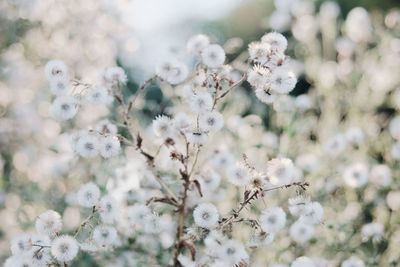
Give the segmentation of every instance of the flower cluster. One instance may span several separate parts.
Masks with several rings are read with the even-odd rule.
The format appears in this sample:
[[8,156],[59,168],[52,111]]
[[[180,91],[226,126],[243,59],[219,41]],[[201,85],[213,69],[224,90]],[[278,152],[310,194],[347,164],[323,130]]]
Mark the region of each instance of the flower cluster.
[[294,73],[290,71],[288,61],[285,55],[285,51],[288,45],[287,40],[282,34],[275,32],[271,32],[263,36],[260,42],[254,42],[250,44],[248,49],[251,60],[254,64],[253,68],[248,72],[247,79],[248,81],[255,89],[256,96],[263,102],[269,104],[273,103],[277,96],[282,94],[286,94],[293,90],[297,82],[297,79]]

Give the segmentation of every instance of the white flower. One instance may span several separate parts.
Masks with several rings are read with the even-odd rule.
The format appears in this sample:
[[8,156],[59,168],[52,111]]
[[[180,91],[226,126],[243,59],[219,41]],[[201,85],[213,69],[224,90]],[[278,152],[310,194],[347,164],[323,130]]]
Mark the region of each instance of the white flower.
[[184,131],[190,128],[192,124],[190,117],[185,113],[181,112],[180,112],[174,116],[173,120],[173,124],[176,130],[180,131]]
[[208,112],[200,114],[199,119],[199,125],[200,129],[207,132],[208,131],[216,131],[221,130],[224,124],[224,120],[222,114],[216,111],[210,111],[212,112]]
[[204,228],[210,229],[214,227],[218,223],[219,215],[217,208],[213,205],[209,203],[202,203],[195,208],[193,214],[194,220],[197,225]]
[[341,267],[365,267],[365,265],[363,261],[359,258],[356,256],[351,256],[350,258],[342,262]]
[[52,210],[49,210],[39,215],[37,219],[36,218],[35,227],[37,232],[44,235],[54,235],[60,232],[62,227],[62,223],[60,214]]
[[229,264],[231,264],[227,266],[234,266],[239,263],[243,261],[247,261],[249,257],[242,243],[239,242],[231,239],[226,241],[222,243],[218,250],[217,254],[219,259],[225,263]]
[[125,84],[127,81],[127,76],[124,70],[120,67],[109,67],[104,70],[103,77],[104,81],[109,84],[114,85],[119,83],[120,84]]
[[271,184],[276,185],[280,185],[289,184],[295,181],[298,177],[298,172],[296,168],[291,160],[287,158],[276,158],[267,162],[267,175]]
[[392,172],[390,168],[386,165],[382,164],[380,164],[372,167],[370,175],[370,178],[371,182],[377,185],[382,186],[389,186],[392,182]]
[[[48,235],[42,234],[35,234],[31,236],[31,241],[32,245],[50,246],[51,242],[51,241]],[[38,248],[40,247],[36,246],[34,247]]]
[[303,256],[296,259],[292,263],[290,267],[317,267],[313,261],[313,260],[307,257]]
[[268,69],[263,67],[260,65],[254,65],[253,68],[248,71],[247,80],[250,84],[251,85],[257,89],[261,89],[265,90],[267,86],[269,83],[269,78],[271,74],[271,73]]
[[106,105],[110,104],[113,100],[113,98],[109,93],[107,88],[103,86],[96,85],[89,88],[85,95],[85,99],[87,103],[94,104],[106,104]]
[[54,79],[58,79],[62,78],[68,80],[68,69],[66,65],[63,61],[57,60],[50,60],[52,61],[48,61],[45,67],[45,74],[48,80],[51,81]]
[[271,91],[280,94],[286,94],[293,90],[297,82],[297,79],[294,73],[285,69],[286,68],[276,68],[272,73],[272,74],[270,78],[270,87]]
[[208,138],[207,133],[195,130],[193,131],[186,131],[185,134],[186,137],[188,142],[191,144],[198,145],[204,145],[207,141]]
[[293,198],[289,198],[288,203],[289,201],[289,212],[294,216],[298,217],[305,213],[306,209],[307,206],[310,202],[309,198],[303,195],[300,195]]
[[273,94],[272,94],[266,90],[261,88],[257,88],[255,92],[257,98],[262,102],[266,104],[271,104],[276,100],[277,96]]
[[164,115],[158,115],[153,121],[152,125],[153,129],[154,132],[157,137],[161,137],[165,139],[172,136],[174,132],[172,122],[170,118]]
[[397,116],[391,120],[389,126],[389,131],[392,137],[397,140],[400,140],[400,116]]
[[114,245],[117,239],[117,232],[115,228],[110,226],[102,225],[96,227],[93,231],[93,239],[96,244],[103,247],[106,247]]
[[88,183],[81,186],[77,194],[77,200],[79,204],[80,205],[84,207],[92,207],[98,204],[100,196],[100,190],[97,185],[91,182]]
[[233,163],[234,165],[234,159],[232,155],[232,154],[227,151],[216,151],[212,156],[212,160],[211,162],[214,168],[217,170],[223,169],[226,170],[232,166]]
[[128,221],[133,225],[137,225],[143,227],[144,225],[145,219],[147,215],[151,214],[151,213],[150,209],[146,206],[141,204],[136,204],[131,206],[129,206],[127,211]]
[[371,239],[375,242],[377,242],[381,240],[384,234],[384,227],[382,224],[378,223],[370,223],[363,225],[363,226],[361,230],[361,234],[363,241],[367,241],[367,240]]
[[400,191],[391,191],[387,194],[386,201],[387,204],[391,210],[396,211],[400,210]]
[[99,206],[99,212],[101,220],[104,223],[110,223],[114,222],[116,215],[118,206],[116,201],[114,197],[110,196],[105,196],[100,199]]
[[50,90],[52,93],[53,94],[58,96],[62,95],[66,95],[69,93],[70,89],[70,85],[68,79],[67,79],[63,77],[60,78],[56,77],[51,80],[50,81]]
[[194,94],[188,98],[189,104],[190,107],[193,112],[197,113],[201,113],[207,111],[211,111],[213,105],[213,101],[212,97],[209,93],[205,92],[196,92],[198,93]]
[[287,40],[282,34],[275,32],[271,32],[266,34],[261,38],[262,43],[263,42],[269,44],[272,48],[273,49],[281,53],[282,53],[286,50],[287,46],[288,45]]
[[[36,247],[36,249],[34,249],[27,254],[26,257],[32,265],[32,266],[39,267],[43,267],[48,266],[51,262],[52,260],[49,249],[47,248],[42,248]],[[24,264],[26,265],[21,265],[21,267],[31,266]],[[51,243],[46,244],[49,246],[50,244]],[[17,266],[13,266],[13,267],[17,267],[18,265]]]
[[317,224],[321,223],[323,217],[324,211],[322,205],[318,202],[310,202],[312,203],[308,203],[305,205],[304,212],[300,217],[299,221],[309,224]]
[[298,221],[295,221],[290,228],[290,235],[293,240],[298,243],[303,244],[310,240],[314,235],[314,227],[311,225]]
[[36,265],[34,260],[30,257],[26,255],[22,256],[21,255],[17,256],[14,256],[10,257],[5,261],[4,266],[5,267],[33,267],[42,266],[40,265]]
[[368,12],[364,8],[360,7],[356,7],[351,10],[348,14],[345,23],[345,28],[346,32],[350,39],[351,39],[355,42],[364,42],[369,40],[371,36],[371,32],[372,30],[370,18]]
[[16,236],[11,240],[11,251],[13,255],[16,255],[21,254],[25,252],[28,252],[32,247],[32,243],[31,236],[27,234],[23,233]]
[[345,135],[347,140],[350,144],[359,145],[363,143],[364,139],[364,135],[363,130],[357,127],[352,127],[347,130]]
[[113,124],[106,119],[100,121],[96,124],[95,128],[97,132],[103,134],[107,134],[116,135],[118,131],[117,126]]
[[174,85],[183,82],[187,77],[189,72],[187,66],[183,63],[179,61],[175,60],[171,60],[169,61],[163,62],[157,66],[156,71],[157,75],[161,78]]
[[68,262],[72,260],[77,256],[79,249],[79,245],[77,241],[72,237],[67,235],[63,235],[54,239],[51,246],[51,252],[55,259],[61,262]]
[[75,150],[77,154],[85,158],[91,158],[97,156],[99,152],[99,140],[98,135],[87,132],[79,135],[75,145]]
[[218,188],[220,184],[221,180],[221,176],[215,171],[211,169],[209,169],[201,174],[199,181],[204,192],[204,189],[208,191],[208,190],[212,191]]
[[225,52],[221,46],[217,44],[211,44],[204,48],[201,54],[202,62],[207,66],[211,68],[217,68],[222,66],[225,60]]
[[343,177],[345,184],[353,188],[358,188],[363,186],[367,184],[368,180],[368,166],[362,163],[357,163],[348,167],[344,170]]
[[116,156],[120,153],[121,150],[120,143],[117,137],[113,136],[107,136],[100,138],[99,149],[100,154],[105,158],[108,158]]
[[342,134],[338,134],[331,138],[325,143],[324,148],[327,153],[331,155],[337,155],[341,152],[346,148],[346,140],[344,135]]
[[206,48],[210,43],[209,37],[205,35],[201,34],[199,34],[192,36],[188,41],[186,47],[188,52],[194,55],[199,56],[200,56],[204,48]]
[[77,114],[78,108],[78,104],[75,98],[71,96],[58,96],[53,102],[50,107],[50,113],[54,119],[58,120],[59,121],[64,121],[68,120],[72,118]]
[[247,185],[250,181],[250,177],[247,168],[239,164],[237,165],[233,165],[226,169],[226,175],[228,179],[229,182],[236,186],[243,186]]
[[268,208],[263,211],[261,216],[260,217],[260,223],[262,230],[266,232],[267,233],[276,233],[282,229],[285,225],[286,221],[286,214],[281,207],[272,207]]
[[271,54],[271,45],[267,43],[259,42],[253,42],[249,44],[248,48],[250,59],[251,59],[255,62],[262,64],[266,63],[268,61]]

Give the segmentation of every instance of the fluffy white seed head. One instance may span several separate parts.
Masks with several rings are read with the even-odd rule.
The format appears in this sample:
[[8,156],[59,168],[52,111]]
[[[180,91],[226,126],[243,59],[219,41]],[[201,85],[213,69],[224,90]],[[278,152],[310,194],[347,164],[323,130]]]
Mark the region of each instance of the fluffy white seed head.
[[187,66],[183,63],[177,60],[169,60],[171,61],[166,61],[161,63],[157,66],[156,71],[157,75],[164,80],[174,85],[182,83],[187,77],[189,72]]
[[226,169],[226,175],[229,182],[236,186],[243,186],[247,185],[250,181],[250,177],[247,168],[244,166],[239,164],[237,165],[233,165]]
[[174,132],[174,130],[172,122],[170,118],[164,115],[159,115],[154,119],[152,124],[153,130],[156,136],[159,137],[166,139],[166,138],[171,137],[173,136]]
[[127,76],[124,70],[120,67],[116,67],[109,67],[104,70],[103,74],[103,78],[106,84],[112,85],[121,84],[125,84],[127,81]]
[[247,80],[254,88],[259,89],[267,90],[268,88],[267,87],[269,83],[271,74],[270,70],[261,66],[262,65],[254,65],[253,68],[248,71]]
[[261,38],[261,41],[270,45],[272,49],[277,50],[275,51],[280,52],[282,53],[286,50],[288,43],[286,38],[281,34],[277,32],[271,32],[266,34]]
[[53,118],[59,121],[64,121],[68,120],[72,118],[77,114],[78,108],[78,103],[76,99],[74,97],[70,96],[58,96],[53,102],[50,107],[50,113]]
[[100,218],[103,223],[107,223],[110,224],[114,222],[117,214],[118,209],[118,205],[116,200],[114,197],[110,196],[105,196],[100,199],[99,206],[99,210]]
[[103,247],[107,247],[111,246],[115,244],[118,236],[117,237],[117,232],[115,228],[111,226],[101,225],[96,227],[93,231],[93,235],[92,236],[95,243],[99,246]]
[[218,68],[222,66],[225,60],[225,52],[223,48],[219,45],[215,44],[210,44],[212,45],[209,45],[203,49],[201,55],[202,61],[207,67],[214,68]]
[[96,124],[95,128],[97,133],[108,135],[106,134],[116,135],[118,131],[118,130],[117,126],[113,124],[109,121],[106,119],[100,121]]
[[299,221],[309,224],[318,224],[322,222],[324,211],[322,205],[318,202],[312,202],[305,205],[304,212],[300,217]]
[[99,147],[99,151],[102,157],[107,158],[114,157],[118,155],[120,153],[121,149],[120,142],[117,137],[113,136],[104,136],[100,138]]
[[79,245],[75,238],[72,237],[67,235],[63,235],[58,237],[53,240],[51,247],[51,253],[56,260],[60,262],[68,262],[72,260],[77,256],[79,249]]
[[279,94],[286,94],[293,90],[297,82],[297,79],[294,73],[285,69],[286,68],[278,68],[273,71],[271,76],[270,79],[270,83],[269,85],[272,92]]
[[85,95],[85,101],[90,104],[100,105],[101,104],[108,105],[112,103],[113,99],[108,90],[106,87],[100,85],[96,85],[89,88]]
[[216,226],[217,222],[218,224],[219,214],[217,208],[213,205],[209,203],[204,203],[199,205],[195,208],[195,209],[193,213],[194,220],[197,225],[204,228],[210,229]]
[[203,34],[199,34],[192,36],[188,41],[186,47],[188,52],[191,54],[198,56],[200,56],[202,52],[210,43],[209,37]]
[[48,235],[52,236],[53,235],[60,232],[62,228],[62,222],[60,214],[52,210],[49,210],[45,212],[41,214],[40,214],[36,220],[35,225],[36,230],[39,234]]
[[97,134],[88,132],[82,132],[77,138],[75,146],[75,152],[82,157],[87,158],[92,158],[98,155],[99,153],[99,146],[100,148],[99,138]]
[[271,184],[276,185],[280,185],[289,184],[293,182],[299,178],[298,176],[298,172],[291,159],[285,158],[276,158],[267,162],[267,175]]
[[10,246],[12,254],[14,255],[18,255],[29,251],[32,247],[32,240],[30,235],[24,233],[16,236],[11,240],[11,246]]
[[268,208],[263,211],[261,216],[260,217],[260,223],[262,230],[266,232],[267,233],[273,233],[273,234],[278,232],[285,226],[286,222],[286,214],[281,207],[272,207]]
[[238,241],[234,240],[228,240],[224,242],[223,242],[221,246],[219,247],[217,252],[218,258],[228,266],[234,266],[239,263],[248,261],[249,256],[246,251],[243,245],[243,244]]
[[83,185],[79,190],[77,194],[77,200],[79,204],[83,207],[92,207],[97,205],[99,201],[100,195],[100,190],[97,185],[91,182],[88,183]]
[[314,226],[298,221],[294,223],[293,223],[291,227],[290,228],[290,235],[291,237],[296,243],[303,244],[309,241],[314,235]]
[[209,93],[205,92],[198,92],[195,94],[191,95],[188,99],[189,105],[192,111],[196,113],[200,113],[208,111],[211,111],[213,103],[213,101],[212,97]]
[[358,188],[363,186],[367,184],[368,180],[369,173],[368,170],[368,166],[363,163],[356,163],[352,165],[347,167],[344,171],[343,176],[344,181],[347,186],[354,188]]
[[70,85],[69,80],[64,77],[58,78],[59,77],[54,77],[56,78],[51,79],[49,83],[50,83],[50,89],[51,93],[57,96],[66,95],[70,92]]
[[223,126],[224,124],[224,120],[222,114],[217,111],[210,111],[212,112],[208,112],[200,114],[199,119],[199,126],[201,130],[208,132],[212,132],[220,130]]
[[51,81],[55,79],[60,79],[60,78],[64,79],[68,79],[68,69],[66,65],[63,61],[59,60],[52,60],[48,61],[45,67],[45,72],[46,78],[50,81]]

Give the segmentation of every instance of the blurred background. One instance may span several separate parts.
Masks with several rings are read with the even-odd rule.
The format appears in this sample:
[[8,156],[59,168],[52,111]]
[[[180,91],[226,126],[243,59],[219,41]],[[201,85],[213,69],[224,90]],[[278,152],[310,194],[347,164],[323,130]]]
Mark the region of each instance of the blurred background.
[[[49,59],[63,59],[79,79],[81,74],[87,82],[96,81],[100,70],[108,66],[120,65],[128,72],[128,93],[134,93],[140,84],[153,74],[156,65],[161,61],[175,56],[188,61],[183,53],[187,39],[195,33],[209,34],[214,42],[241,48],[235,54],[247,49],[248,42],[259,39],[265,32],[274,28],[291,38],[290,22],[273,16],[277,4],[267,0],[87,0],[1,0],[0,5],[0,217],[0,263],[9,253],[9,238],[18,232],[32,227],[32,221],[38,213],[36,204],[44,208],[59,207],[72,219],[78,212],[72,208],[66,208],[62,198],[57,197],[67,192],[67,188],[79,184],[83,174],[68,175],[68,157],[55,152],[65,148],[54,146],[64,128],[48,117],[49,94],[42,68]],[[399,0],[337,0],[343,20],[353,7],[361,6],[367,9],[373,17],[382,18],[385,13],[399,7]],[[159,87],[152,85],[145,96],[150,105],[144,106],[143,117],[150,119],[161,110],[156,105],[163,106],[163,97]],[[298,95],[307,91],[311,85],[308,79],[302,77],[292,95]],[[308,8],[318,10],[323,1],[310,1]],[[291,46],[289,54],[296,59],[298,51]],[[99,114],[106,114],[105,110],[99,110]],[[86,120],[90,121],[90,114],[87,114]]]

